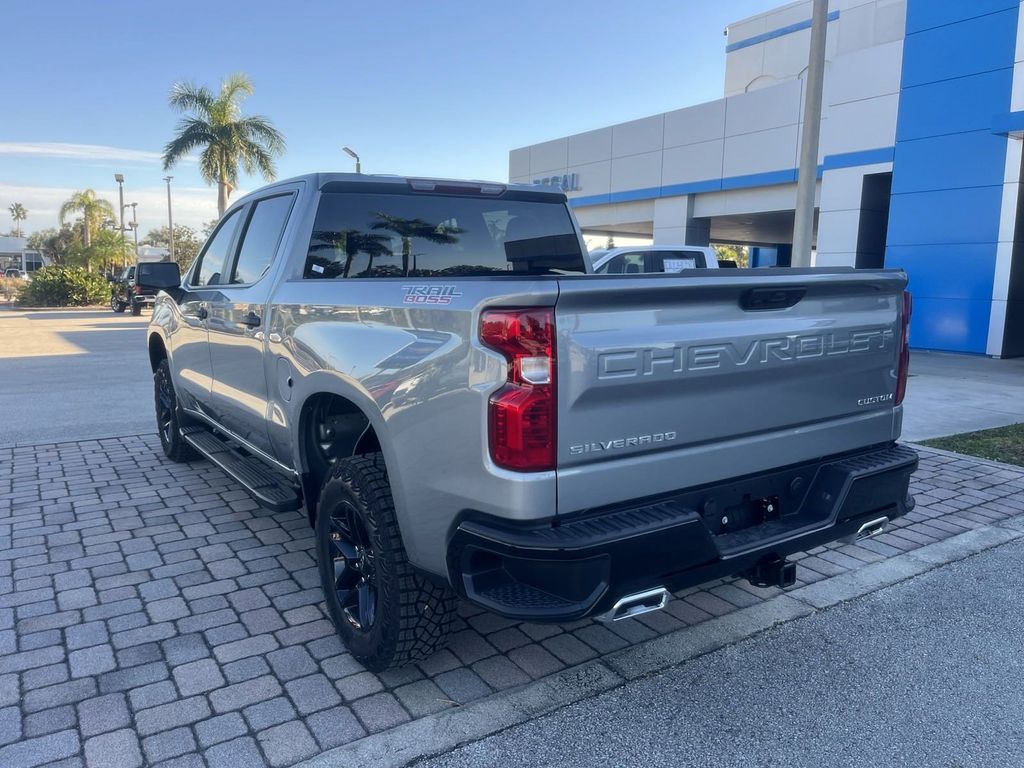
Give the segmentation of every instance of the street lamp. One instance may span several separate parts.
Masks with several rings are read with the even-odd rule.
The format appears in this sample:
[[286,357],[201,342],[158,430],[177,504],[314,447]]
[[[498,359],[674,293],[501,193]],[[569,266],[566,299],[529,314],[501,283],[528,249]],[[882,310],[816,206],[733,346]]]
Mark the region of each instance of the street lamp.
[[356,162],[355,171],[357,174],[361,174],[361,167],[359,155],[354,152],[353,150],[346,146],[342,148],[344,152],[354,159]]
[[166,182],[167,188],[167,203],[169,228],[169,259],[175,262],[174,251],[173,217],[172,216],[171,191],[171,182],[174,176],[167,176],[162,179]]

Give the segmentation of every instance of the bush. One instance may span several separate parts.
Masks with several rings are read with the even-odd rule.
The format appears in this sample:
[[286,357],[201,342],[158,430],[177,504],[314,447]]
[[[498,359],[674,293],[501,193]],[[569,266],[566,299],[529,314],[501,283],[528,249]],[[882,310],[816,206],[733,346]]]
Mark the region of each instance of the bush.
[[21,288],[17,302],[22,306],[47,307],[84,306],[109,303],[111,295],[111,286],[102,276],[89,273],[79,267],[49,266],[40,269],[33,274],[33,279]]

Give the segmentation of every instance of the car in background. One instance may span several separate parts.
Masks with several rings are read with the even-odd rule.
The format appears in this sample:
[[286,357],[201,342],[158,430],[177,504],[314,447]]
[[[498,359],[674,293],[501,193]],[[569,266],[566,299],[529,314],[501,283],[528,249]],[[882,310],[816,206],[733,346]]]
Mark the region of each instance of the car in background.
[[14,268],[5,270],[4,277],[10,279],[17,279],[25,281],[31,280],[30,274],[26,271]]
[[144,306],[153,307],[157,294],[163,285],[162,281],[166,275],[177,274],[177,265],[172,262],[152,262],[140,261],[139,264],[126,267],[120,276],[112,281],[111,301],[110,306],[115,313],[122,313],[129,308],[132,315],[139,316]]
[[678,273],[690,269],[719,268],[717,254],[714,248],[676,245],[625,247],[590,251],[594,274]]

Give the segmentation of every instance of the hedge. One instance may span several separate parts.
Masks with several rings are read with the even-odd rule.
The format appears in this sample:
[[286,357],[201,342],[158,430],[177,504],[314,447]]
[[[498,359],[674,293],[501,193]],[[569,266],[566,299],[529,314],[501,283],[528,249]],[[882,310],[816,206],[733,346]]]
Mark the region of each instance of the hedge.
[[48,307],[84,306],[110,303],[111,287],[105,278],[76,267],[48,266],[40,269],[33,274],[32,280],[21,288],[17,303],[23,306]]

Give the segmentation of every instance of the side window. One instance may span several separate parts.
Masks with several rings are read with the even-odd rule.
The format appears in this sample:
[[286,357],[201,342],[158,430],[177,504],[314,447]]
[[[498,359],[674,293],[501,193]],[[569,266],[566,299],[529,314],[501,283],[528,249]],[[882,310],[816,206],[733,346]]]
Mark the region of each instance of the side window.
[[192,274],[190,285],[197,287],[222,284],[222,271],[239,221],[238,210],[230,213],[207,243],[199,259],[199,263]]
[[655,271],[669,273],[674,273],[706,267],[704,255],[701,251],[655,251],[651,253],[653,258]]
[[603,266],[600,272],[604,274],[634,274],[644,272],[644,254],[636,252],[632,253],[621,254],[613,258]]
[[232,284],[249,284],[257,282],[269,269],[276,254],[290,210],[293,196],[289,194],[267,198],[258,201],[253,208],[241,240],[241,245],[228,282]]

